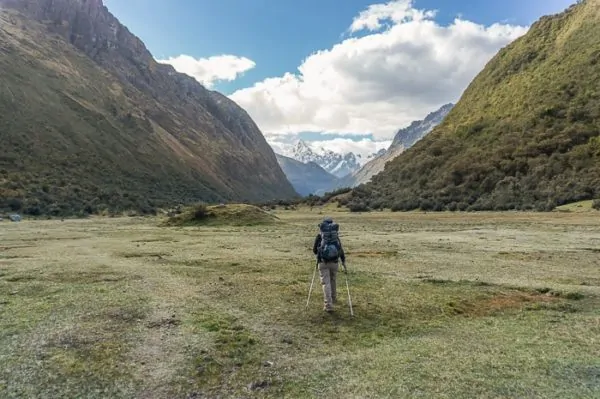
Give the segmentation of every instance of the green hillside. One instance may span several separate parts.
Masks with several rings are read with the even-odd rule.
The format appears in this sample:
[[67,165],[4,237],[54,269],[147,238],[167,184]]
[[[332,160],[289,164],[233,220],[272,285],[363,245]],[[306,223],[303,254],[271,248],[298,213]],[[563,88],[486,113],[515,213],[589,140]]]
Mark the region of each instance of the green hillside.
[[396,210],[425,209],[466,209],[477,210],[532,209],[545,210],[569,202],[592,199],[600,194],[600,0],[587,0],[572,6],[560,14],[543,17],[532,26],[529,32],[500,51],[467,88],[459,102],[440,125],[426,137],[388,164],[384,172],[373,178],[371,183],[357,188],[353,194],[353,201],[375,206],[389,206]]
[[[54,19],[69,18],[58,13],[69,8],[59,8],[55,18],[52,2],[44,0],[44,24],[38,23],[31,15],[0,7],[0,212],[17,211],[34,215],[45,214],[64,215],[133,209],[148,213],[157,207],[180,203],[267,200],[292,197],[296,194],[277,162],[275,155],[254,123],[244,111],[224,96],[205,89],[191,78],[175,73],[172,68],[154,62],[143,44],[121,26],[116,43],[85,52],[70,43],[61,35],[52,33]],[[116,24],[106,10],[95,20],[82,23],[83,10],[72,16],[71,29],[85,31],[86,23],[101,29]]]

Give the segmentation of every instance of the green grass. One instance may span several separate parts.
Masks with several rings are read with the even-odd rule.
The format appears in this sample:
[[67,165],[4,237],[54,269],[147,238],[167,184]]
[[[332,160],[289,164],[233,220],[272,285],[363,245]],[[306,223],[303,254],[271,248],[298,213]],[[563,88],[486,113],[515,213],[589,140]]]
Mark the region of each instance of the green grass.
[[220,397],[512,397],[577,398],[598,396],[600,392],[599,330],[600,280],[597,273],[600,222],[581,213],[501,214],[335,213],[348,255],[348,278],[355,317],[350,317],[344,274],[338,275],[339,302],[333,315],[322,311],[322,296],[317,279],[308,310],[305,306],[314,265],[311,249],[320,211],[277,211],[278,224],[243,226],[161,226],[160,219],[126,218],[3,223],[0,251],[0,397]]
[[584,212],[593,211],[593,200],[588,200],[586,201],[580,201],[563,205],[556,208],[557,211],[566,212]]

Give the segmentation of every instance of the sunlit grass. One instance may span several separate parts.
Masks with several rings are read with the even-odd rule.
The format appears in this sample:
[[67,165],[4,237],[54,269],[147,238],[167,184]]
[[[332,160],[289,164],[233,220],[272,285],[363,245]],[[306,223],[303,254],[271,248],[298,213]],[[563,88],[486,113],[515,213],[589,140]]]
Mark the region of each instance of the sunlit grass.
[[[313,269],[312,242],[321,216],[318,211],[276,212],[279,219],[275,224],[254,226],[162,227],[162,220],[129,218],[2,223],[0,271],[0,397],[217,397],[544,397],[592,397],[599,394],[600,344],[597,256],[600,245],[599,222],[578,213],[532,214],[453,214],[335,213],[348,255],[349,275],[338,275],[339,302],[331,315],[322,311],[322,295],[317,279],[308,310],[305,305]],[[350,316],[345,277],[348,279],[355,317]]]

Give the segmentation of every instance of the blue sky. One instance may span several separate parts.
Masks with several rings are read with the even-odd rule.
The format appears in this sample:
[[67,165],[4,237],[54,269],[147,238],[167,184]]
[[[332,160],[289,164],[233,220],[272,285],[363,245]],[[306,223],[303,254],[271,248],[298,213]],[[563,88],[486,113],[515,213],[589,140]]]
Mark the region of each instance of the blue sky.
[[[104,0],[105,4],[112,13],[135,34],[141,38],[156,58],[165,58],[185,54],[198,58],[224,54],[244,56],[256,62],[257,67],[232,82],[222,82],[214,88],[226,94],[271,76],[279,76],[287,72],[294,72],[303,59],[315,51],[328,48],[338,42],[355,15],[378,0],[163,0]],[[439,10],[437,21],[441,24],[448,24],[458,15],[475,22],[486,24],[505,21],[514,24],[529,25],[542,15],[559,12],[575,1],[564,0],[415,0],[415,7]]]
[[[246,109],[271,141],[292,141],[302,135],[312,141],[353,137],[362,142],[389,141],[397,129],[450,101],[456,101],[468,84],[498,49],[525,32],[525,28],[541,16],[562,11],[576,0],[413,0],[396,0],[395,5],[379,9],[381,26],[349,32],[349,27],[370,5],[387,3],[370,0],[103,0],[109,10],[135,34],[141,38],[155,57],[160,60],[186,55],[185,72],[198,67],[193,61],[226,55],[239,58],[244,72],[221,80],[213,80],[209,87],[228,95]],[[436,10],[436,14],[423,18],[393,19],[392,10]],[[206,76],[208,68],[215,68],[211,76],[218,76],[224,64],[202,64],[200,71]],[[412,62],[425,53],[437,54],[435,60],[425,59],[420,63]],[[440,54],[453,47],[457,61]],[[458,16],[472,25],[452,24]],[[306,62],[307,57],[320,50],[326,52]],[[502,24],[504,31],[490,28],[495,23]],[[326,82],[319,82],[319,74],[328,77]],[[484,32],[476,32],[472,26],[479,26]],[[377,39],[388,44],[373,45]],[[442,87],[437,94],[432,87]],[[397,71],[397,79],[389,72]],[[326,85],[328,91],[319,92]],[[413,78],[403,80],[407,74]]]

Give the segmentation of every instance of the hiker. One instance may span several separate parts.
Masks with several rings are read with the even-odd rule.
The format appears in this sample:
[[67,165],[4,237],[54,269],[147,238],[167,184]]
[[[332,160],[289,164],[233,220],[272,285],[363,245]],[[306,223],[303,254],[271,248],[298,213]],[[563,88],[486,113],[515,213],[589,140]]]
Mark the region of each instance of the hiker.
[[315,239],[313,247],[313,252],[317,257],[317,265],[319,272],[321,284],[323,288],[324,300],[324,306],[323,310],[329,312],[333,311],[333,305],[337,300],[337,293],[336,278],[340,261],[341,259],[344,272],[346,273],[345,256],[341,242],[338,235],[339,227],[330,217],[326,217],[319,226],[320,230]]

